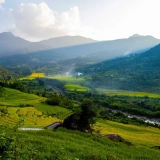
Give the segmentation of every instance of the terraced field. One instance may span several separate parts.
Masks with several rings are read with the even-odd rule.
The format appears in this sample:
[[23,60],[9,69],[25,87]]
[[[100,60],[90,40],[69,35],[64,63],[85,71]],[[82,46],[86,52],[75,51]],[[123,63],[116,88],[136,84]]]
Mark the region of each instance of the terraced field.
[[45,99],[45,98],[37,96],[38,95],[24,93],[17,90],[5,88],[5,96],[0,98],[0,110],[1,112],[1,109],[6,109],[8,113],[6,114],[0,113],[0,125],[7,124],[12,126],[15,125],[20,122],[26,127],[44,127],[56,121],[61,121],[71,114],[73,113],[69,110],[58,106],[51,106],[44,103]]
[[40,78],[44,78],[45,77],[44,73],[32,73],[32,74],[26,77],[20,78],[20,80],[30,79],[31,80],[39,77]]
[[130,96],[135,97],[133,96],[138,97],[143,97],[147,96],[151,98],[160,98],[160,94],[153,93],[141,92],[128,91],[122,90],[112,90],[100,88],[96,88],[96,89],[98,92],[99,93],[104,93],[111,96],[118,95],[126,96]]
[[7,115],[3,115],[3,113],[0,117],[0,125],[6,125],[13,126],[17,125],[25,127],[42,127],[42,128],[54,122],[61,121],[58,118],[44,115],[43,116],[42,112],[36,110],[35,108],[31,107],[19,108],[21,107],[8,107],[7,109],[8,113]]
[[[15,133],[10,127],[6,134],[10,137],[10,133],[13,137],[13,132],[16,139],[16,145],[19,149],[19,156],[24,158],[31,159],[53,159],[66,160],[70,159],[89,160],[95,159],[96,160],[116,160],[120,159],[129,160],[160,160],[160,153],[158,149],[152,149],[151,147],[160,145],[160,130],[156,128],[142,126],[138,126],[129,124],[123,124],[115,122],[104,120],[98,119],[96,124],[93,126],[94,130],[93,134],[82,133],[77,131],[68,130],[61,128],[53,132],[52,130],[34,131],[18,131]],[[3,125],[15,126],[17,124],[22,127],[31,127],[42,128],[54,122],[63,120],[66,117],[72,113],[71,111],[61,107],[57,106],[50,106],[44,103],[45,98],[36,95],[24,93],[16,90],[5,88],[6,92],[4,97],[0,98],[0,126]],[[121,142],[113,142],[105,138],[98,138],[96,134],[118,134],[127,141],[131,142],[134,146],[129,146]],[[1,136],[1,129],[0,134]]]
[[66,89],[72,91],[85,92],[89,90],[89,88],[76,84],[66,84],[65,87]]
[[79,83],[84,81],[84,78],[79,77],[67,76],[55,75],[57,76],[47,76],[46,78],[56,79],[62,81],[64,81],[68,83]]
[[98,120],[96,124],[94,126],[95,131],[99,133],[104,135],[107,134],[118,134],[124,138],[126,140],[134,144],[135,145],[144,145],[149,147],[154,146],[159,146],[160,144],[160,129],[146,126],[140,126],[128,124],[124,124],[116,122],[105,120]]

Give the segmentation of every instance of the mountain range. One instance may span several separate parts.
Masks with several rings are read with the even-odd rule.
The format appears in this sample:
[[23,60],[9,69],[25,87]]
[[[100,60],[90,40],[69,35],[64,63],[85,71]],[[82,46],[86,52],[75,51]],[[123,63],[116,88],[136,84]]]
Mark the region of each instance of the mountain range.
[[38,42],[31,42],[16,36],[9,32],[4,32],[0,34],[0,56],[7,56],[21,54],[34,52],[47,50],[51,49],[64,47],[77,45],[91,43],[96,42],[96,41],[91,39],[79,36],[66,36],[53,38],[46,40],[45,40]]
[[70,64],[70,60],[74,61],[74,59],[78,57],[80,59],[79,62],[100,62],[106,60],[128,55],[132,53],[138,53],[143,52],[156,45],[160,43],[160,40],[155,38],[151,36],[142,36],[136,34],[128,38],[108,41],[96,41],[88,38],[77,36],[68,36],[53,38],[45,40],[38,42],[30,42],[23,39],[19,37],[14,36],[13,34],[8,32],[0,33],[0,64],[7,66],[8,64],[13,65],[29,65],[33,63],[43,63],[60,62],[68,59]]
[[81,72],[91,77],[90,84],[95,87],[100,87],[98,86],[114,89],[134,90],[143,91],[156,92],[160,92],[160,81],[159,83],[160,75],[160,67],[159,63],[160,59],[160,40],[155,38],[151,36],[143,36],[136,34],[125,39],[121,39],[109,41],[97,41],[83,37],[77,36],[69,36],[53,38],[46,40],[38,42],[31,42],[27,41],[8,32],[6,33],[0,33],[0,56],[1,54],[0,63],[1,65],[7,67],[13,71],[21,66],[22,70],[25,71],[25,74],[30,73],[30,70],[34,70],[42,68],[51,69],[52,71],[56,69],[57,74],[60,70],[75,68],[77,72]]

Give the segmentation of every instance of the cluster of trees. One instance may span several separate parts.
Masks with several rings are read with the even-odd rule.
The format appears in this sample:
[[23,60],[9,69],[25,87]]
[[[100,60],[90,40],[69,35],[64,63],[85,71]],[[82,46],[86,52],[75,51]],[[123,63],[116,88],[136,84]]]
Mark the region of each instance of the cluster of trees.
[[5,68],[4,69],[1,65],[0,67],[0,82],[4,82],[9,81],[17,77],[17,75],[10,71]]
[[22,92],[32,93],[36,94],[40,96],[46,97],[50,96],[50,95],[53,91],[53,89],[57,89],[57,88],[61,90],[63,93],[65,83],[54,79],[42,78],[35,78],[37,79],[29,80],[17,80],[13,81],[10,83],[5,83],[5,85],[6,87],[16,89],[21,91]]
[[57,105],[68,109],[72,109],[73,110],[74,109],[74,105],[72,100],[70,98],[63,96],[59,93],[55,93],[51,95],[46,101],[47,104],[55,106],[53,105]]
[[90,91],[85,93],[73,92],[65,92],[67,96],[77,101],[81,101],[85,98],[89,98],[90,99],[96,104],[102,107],[107,109],[121,111],[132,115],[143,116],[150,118],[159,118],[160,116],[160,99],[144,97],[138,97],[120,96],[108,96],[104,94],[98,94],[92,90]]

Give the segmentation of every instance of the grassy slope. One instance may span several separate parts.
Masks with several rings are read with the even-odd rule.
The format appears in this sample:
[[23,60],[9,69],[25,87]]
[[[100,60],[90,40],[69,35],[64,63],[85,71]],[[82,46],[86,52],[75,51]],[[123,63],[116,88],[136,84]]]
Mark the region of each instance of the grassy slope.
[[59,75],[51,76],[53,75],[45,76],[46,75],[43,73],[32,73],[30,76],[24,77],[19,80],[30,79],[31,80],[37,78],[38,77],[42,78],[46,77],[45,78],[56,79],[62,81],[73,83],[77,83],[85,81],[83,80],[85,79],[80,77],[78,78],[71,76],[65,76]]
[[[21,143],[22,141],[21,147],[26,153],[31,151],[30,147],[35,153],[35,159],[46,159],[44,158],[53,159],[58,159],[65,160],[78,158],[80,159],[88,159],[86,158],[82,158],[83,156],[90,157],[89,159],[93,159],[93,156],[106,159],[106,155],[111,156],[118,159],[135,159],[160,160],[159,150],[149,148],[152,146],[160,145],[160,130],[156,128],[132,125],[102,120],[98,120],[96,124],[94,125],[95,133],[99,132],[102,134],[118,134],[126,140],[131,142],[134,146],[129,147],[125,144],[121,143],[116,143],[105,139],[101,139],[94,137],[89,134],[86,134],[75,131],[69,131],[60,129],[55,132],[51,131],[28,131],[24,132],[22,131],[18,131],[18,138]],[[23,118],[24,120],[24,126],[39,127],[43,127],[51,123],[51,122],[58,121],[57,117],[52,117],[43,115],[42,112],[45,114],[48,112],[55,114],[63,118],[69,114],[71,114],[69,110],[56,106],[52,107],[40,102],[45,99],[32,94],[23,93],[19,91],[11,89],[6,89],[6,95],[4,98],[0,98],[0,103],[1,107],[8,106],[8,116],[0,116],[0,125],[5,124],[9,124],[12,126],[17,122]],[[22,108],[18,107],[20,103],[33,105],[35,107],[26,107]],[[26,156],[30,156],[29,152]]]
[[[10,89],[6,88],[5,91],[5,97],[1,98],[0,99],[0,107],[7,107],[8,113],[8,115],[2,116],[0,116],[0,124],[6,124],[15,125],[18,121],[23,120],[24,120],[24,126],[44,127],[47,125],[51,124],[53,122],[57,121],[62,120],[66,117],[72,113],[72,112],[64,108],[57,106],[50,106],[44,103],[40,103],[45,100],[45,98],[37,96],[38,95],[24,93],[13,89]],[[26,107],[20,108],[20,104],[29,105]],[[54,117],[52,117],[48,115],[52,115]]]
[[100,93],[104,93],[111,96],[118,95],[129,96],[133,96],[142,97],[147,96],[151,98],[160,98],[160,94],[155,94],[157,93],[153,94],[155,93],[140,92],[129,91],[121,90],[112,90],[100,88],[96,88],[96,90]]
[[72,91],[76,91],[74,90],[81,92],[87,92],[85,91],[89,90],[89,88],[76,84],[66,84],[65,87],[66,89]]
[[144,145],[150,147],[148,146],[153,146],[160,145],[160,129],[146,126],[139,126],[128,124],[123,124],[121,123],[104,120],[99,120],[94,126],[94,128],[95,130],[100,132],[100,134],[115,134],[115,133],[120,135],[121,136],[126,140],[127,140],[136,145]]
[[70,83],[77,83],[85,81],[83,80],[85,79],[80,77],[78,78],[70,76],[65,76],[57,75],[55,76],[47,76],[46,78],[56,79],[62,81],[64,81]]
[[18,139],[18,147],[23,149],[23,153],[21,158],[25,156],[29,159],[47,159],[54,160],[54,159],[61,160],[92,160],[128,160],[159,160],[160,156],[159,155],[159,150],[151,149],[147,146],[143,146],[135,145],[129,147],[125,144],[117,142],[113,142],[105,138],[101,139],[96,137],[89,134],[83,133],[76,131],[71,131],[64,129],[59,129],[56,131],[47,130],[41,131],[17,131]]

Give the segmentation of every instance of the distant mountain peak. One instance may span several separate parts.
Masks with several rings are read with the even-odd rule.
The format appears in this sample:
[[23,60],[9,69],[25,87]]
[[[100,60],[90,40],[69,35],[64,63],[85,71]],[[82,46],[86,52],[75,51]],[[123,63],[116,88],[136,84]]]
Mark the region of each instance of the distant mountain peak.
[[137,34],[134,34],[128,38],[133,38],[144,37],[141,35]]
[[7,36],[15,36],[10,32],[4,32],[0,33],[0,35]]

